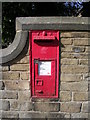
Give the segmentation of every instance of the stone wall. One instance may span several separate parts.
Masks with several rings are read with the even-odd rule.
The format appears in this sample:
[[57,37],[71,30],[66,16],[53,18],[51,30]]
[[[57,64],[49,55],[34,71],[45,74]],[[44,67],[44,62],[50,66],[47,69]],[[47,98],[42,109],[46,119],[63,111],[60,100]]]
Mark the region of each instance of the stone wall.
[[88,90],[89,92],[88,85],[89,72],[88,63],[88,56],[89,48],[90,32],[82,31],[83,32],[75,31],[71,31],[63,32],[65,31],[60,31],[60,39],[61,43],[60,48],[60,83],[59,88],[60,86],[59,93],[59,98],[57,99],[36,99],[31,97],[30,86],[30,82],[29,61],[29,54],[28,41],[24,49],[20,55],[12,61],[2,66],[2,81],[0,81],[0,101],[2,101],[2,106],[0,106],[0,107],[2,118],[30,118],[49,118],[61,118],[88,118],[88,103],[89,105],[88,96]]

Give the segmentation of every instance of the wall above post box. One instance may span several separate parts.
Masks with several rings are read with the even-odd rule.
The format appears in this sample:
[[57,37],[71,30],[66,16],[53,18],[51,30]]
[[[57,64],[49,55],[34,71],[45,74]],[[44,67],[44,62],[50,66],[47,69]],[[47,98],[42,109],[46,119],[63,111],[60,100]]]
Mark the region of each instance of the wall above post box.
[[4,49],[0,49],[0,64],[6,63],[16,58],[21,52],[25,46],[28,35],[28,31],[31,30],[47,30],[45,29],[50,30],[63,30],[61,31],[65,30],[68,31],[72,30],[79,31],[86,31],[84,30],[89,31],[90,29],[90,22],[88,22],[88,20],[89,18],[84,17],[80,18],[74,17],[18,17],[20,18],[16,18],[16,35],[14,40],[13,43],[6,48]]

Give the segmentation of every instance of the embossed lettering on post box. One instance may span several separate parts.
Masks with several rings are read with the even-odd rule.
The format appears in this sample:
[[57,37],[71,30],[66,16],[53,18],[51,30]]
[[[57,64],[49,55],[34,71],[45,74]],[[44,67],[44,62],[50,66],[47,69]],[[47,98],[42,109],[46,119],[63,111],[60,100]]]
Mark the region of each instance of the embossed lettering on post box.
[[34,31],[29,31],[30,49],[30,79],[31,91],[32,97],[39,98],[57,98],[58,96],[59,78],[59,31],[55,30],[34,30],[36,31],[32,30]]

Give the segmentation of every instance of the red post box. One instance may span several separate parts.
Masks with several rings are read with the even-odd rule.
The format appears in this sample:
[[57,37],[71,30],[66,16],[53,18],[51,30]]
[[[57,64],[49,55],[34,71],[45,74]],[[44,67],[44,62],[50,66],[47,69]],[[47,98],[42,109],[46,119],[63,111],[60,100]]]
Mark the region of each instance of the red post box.
[[31,91],[32,97],[40,98],[57,98],[58,96],[59,77],[59,31],[53,30],[34,30],[36,31],[31,31],[29,32],[30,44],[30,71],[31,87]]

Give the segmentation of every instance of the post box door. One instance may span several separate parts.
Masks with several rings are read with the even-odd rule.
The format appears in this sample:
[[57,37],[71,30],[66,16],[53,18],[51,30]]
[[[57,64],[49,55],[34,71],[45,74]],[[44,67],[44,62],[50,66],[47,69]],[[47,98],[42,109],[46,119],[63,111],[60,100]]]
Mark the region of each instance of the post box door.
[[56,82],[55,79],[56,81],[55,74],[56,74],[55,72],[56,68],[55,70],[56,65],[55,67],[56,63],[55,62],[57,61],[53,60],[48,60],[50,61],[46,60],[38,60],[40,61],[36,60],[35,61],[34,63],[35,67],[35,95],[38,96],[55,96],[56,92],[55,94],[55,86]]
[[58,97],[58,93],[59,77],[59,31],[47,30],[43,31],[42,29],[41,31],[35,30],[36,31],[31,31],[29,32],[30,38],[30,68],[31,88],[32,97],[39,97],[52,98],[56,98]]

